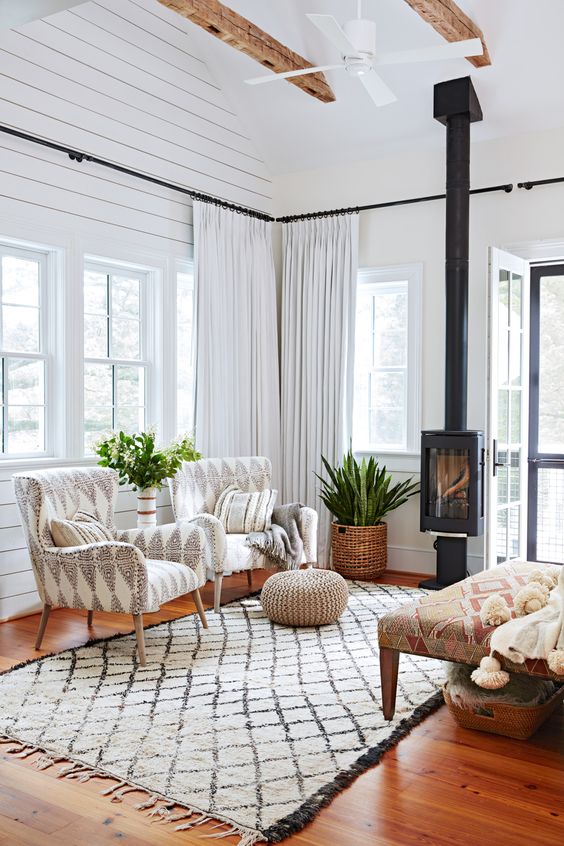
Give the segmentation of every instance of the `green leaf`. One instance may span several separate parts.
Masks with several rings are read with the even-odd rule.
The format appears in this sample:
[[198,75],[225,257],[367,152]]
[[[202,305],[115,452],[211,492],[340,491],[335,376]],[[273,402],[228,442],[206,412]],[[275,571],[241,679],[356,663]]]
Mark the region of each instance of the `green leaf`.
[[328,480],[316,474],[321,484],[319,496],[339,524],[359,526],[369,526],[381,523],[385,516],[402,505],[411,497],[419,493],[419,485],[410,479],[394,484],[392,477],[387,471],[385,466],[379,466],[373,455],[367,462],[364,457],[360,464],[356,461],[351,447],[342,460],[341,464],[334,467],[322,454],[321,458]]
[[175,475],[183,461],[196,461],[203,456],[195,449],[193,436],[187,434],[163,448],[155,449],[155,437],[152,431],[130,434],[121,431],[112,435],[96,445],[95,452],[99,457],[99,465],[117,470],[121,484],[131,484],[136,490],[151,487],[161,489],[166,479]]

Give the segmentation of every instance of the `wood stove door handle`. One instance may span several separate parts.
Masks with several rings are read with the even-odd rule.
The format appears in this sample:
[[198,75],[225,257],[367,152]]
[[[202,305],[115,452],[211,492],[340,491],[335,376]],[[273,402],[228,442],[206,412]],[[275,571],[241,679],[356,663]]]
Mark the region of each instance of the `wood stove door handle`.
[[493,460],[492,465],[492,472],[493,476],[497,476],[498,474],[497,472],[498,468],[508,466],[508,464],[503,462],[498,462],[498,443],[496,439],[492,439],[492,456]]

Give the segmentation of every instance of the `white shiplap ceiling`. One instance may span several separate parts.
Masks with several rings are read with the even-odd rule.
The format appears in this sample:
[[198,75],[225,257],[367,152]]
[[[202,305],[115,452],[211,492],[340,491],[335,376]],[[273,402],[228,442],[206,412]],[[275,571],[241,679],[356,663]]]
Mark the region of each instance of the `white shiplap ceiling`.
[[81,0],[24,0],[0,0],[0,28],[13,28],[37,19],[46,17],[53,14],[76,6],[80,4]]
[[[380,109],[373,108],[360,84],[340,71],[326,73],[338,99],[335,103],[323,104],[286,82],[254,87],[246,86],[243,79],[260,74],[260,65],[188,22],[177,17],[179,25],[205,56],[211,71],[258,148],[271,172],[277,174],[384,155],[393,150],[444,143],[444,133],[432,118],[432,89],[435,82],[471,74],[484,110],[484,123],[474,126],[473,137],[476,141],[564,125],[564,53],[561,43],[564,26],[564,0],[459,0],[459,5],[479,24],[485,34],[493,63],[491,68],[475,69],[466,60],[393,67],[382,70],[382,75],[398,96],[398,102]],[[305,17],[306,12],[330,13],[342,22],[357,15],[355,0],[224,0],[230,6],[315,63],[326,64],[336,60],[335,52]],[[402,0],[364,0],[363,14],[377,21],[378,42],[385,51],[441,44],[442,39]],[[135,0],[145,7],[157,7],[170,19],[171,14],[154,0]]]

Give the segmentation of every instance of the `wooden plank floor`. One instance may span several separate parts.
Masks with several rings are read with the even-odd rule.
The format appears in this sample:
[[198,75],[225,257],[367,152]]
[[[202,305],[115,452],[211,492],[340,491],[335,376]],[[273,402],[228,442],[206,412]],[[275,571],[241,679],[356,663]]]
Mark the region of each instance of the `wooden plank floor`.
[[[443,706],[384,756],[381,763],[358,779],[300,833],[284,841],[287,846],[357,846],[481,846],[489,842],[499,846],[554,846],[564,841],[564,713],[556,714],[529,742],[521,742],[458,728]],[[28,763],[8,756],[0,747],[0,846],[103,846],[118,843],[128,846],[202,846],[205,826],[194,832],[174,832],[172,826],[154,822],[131,806],[140,798],[133,792],[119,805],[99,795],[105,784],[97,780],[84,784],[55,778],[55,767],[40,773]],[[0,625],[0,668],[4,669],[37,655],[33,647],[39,616],[32,616]],[[52,613],[44,641],[45,654],[81,644],[89,638],[84,613],[59,610]],[[98,613],[90,637],[101,637],[133,629],[128,618]],[[172,619],[195,610],[189,597],[169,603],[158,614],[146,615],[146,624]],[[249,592],[244,574],[226,579],[223,600],[233,599]],[[388,574],[381,581],[407,585],[417,584],[416,576]],[[201,592],[207,607],[212,603],[212,591],[209,585]],[[255,573],[256,587],[260,587],[267,574]],[[220,842],[234,843],[233,837]]]

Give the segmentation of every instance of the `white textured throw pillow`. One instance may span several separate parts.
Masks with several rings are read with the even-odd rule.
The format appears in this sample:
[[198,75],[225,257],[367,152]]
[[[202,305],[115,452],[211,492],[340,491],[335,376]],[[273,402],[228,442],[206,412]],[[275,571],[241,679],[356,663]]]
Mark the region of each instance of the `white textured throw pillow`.
[[113,541],[114,537],[111,531],[104,525],[87,512],[77,511],[73,519],[53,519],[50,523],[50,530],[56,547],[72,547],[107,541]]
[[226,488],[219,496],[214,511],[215,516],[221,521],[227,533],[246,533],[264,531],[270,529],[272,515],[277,495],[277,490],[268,490],[253,492],[245,492],[239,489],[234,484]]

